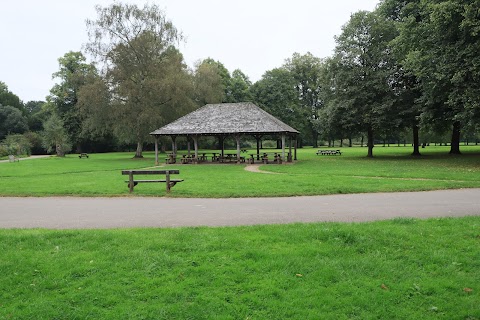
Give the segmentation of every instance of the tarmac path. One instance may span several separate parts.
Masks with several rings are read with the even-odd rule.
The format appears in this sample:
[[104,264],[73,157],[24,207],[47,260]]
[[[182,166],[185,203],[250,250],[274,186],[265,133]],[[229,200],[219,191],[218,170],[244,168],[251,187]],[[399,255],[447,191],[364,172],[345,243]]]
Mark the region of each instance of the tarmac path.
[[91,198],[75,197],[0,197],[0,228],[96,229],[101,228],[160,227],[199,226],[226,226],[330,221],[345,222],[358,222],[406,217],[421,218],[444,217],[457,217],[471,215],[480,216],[480,189],[445,190],[422,192],[384,193],[314,196],[278,198],[240,198],[218,199],[134,197]]

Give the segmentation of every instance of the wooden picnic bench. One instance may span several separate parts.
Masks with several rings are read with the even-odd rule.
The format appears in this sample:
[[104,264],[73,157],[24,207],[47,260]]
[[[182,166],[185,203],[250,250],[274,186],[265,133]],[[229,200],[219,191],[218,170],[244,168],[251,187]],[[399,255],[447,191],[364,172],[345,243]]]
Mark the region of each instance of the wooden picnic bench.
[[[176,183],[184,181],[183,179],[171,179],[170,176],[172,174],[179,174],[179,170],[122,170],[122,175],[129,175],[129,180],[124,181],[128,183],[129,191],[131,194],[135,186],[139,183],[145,183],[166,182],[166,188],[167,194],[170,190]],[[149,180],[138,179],[134,179],[134,175],[165,175],[165,179]]]
[[319,155],[341,155],[341,151],[339,150],[318,150],[316,154]]
[[14,155],[9,155],[8,158],[9,158],[9,162],[19,162],[19,159]]
[[80,160],[82,158],[89,158],[89,155],[86,153],[80,153],[79,156]]

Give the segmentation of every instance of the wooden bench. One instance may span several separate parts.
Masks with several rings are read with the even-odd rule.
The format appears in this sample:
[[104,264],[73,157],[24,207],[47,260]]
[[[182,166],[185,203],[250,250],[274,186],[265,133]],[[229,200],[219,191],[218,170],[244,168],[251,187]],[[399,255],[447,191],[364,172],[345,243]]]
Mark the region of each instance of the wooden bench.
[[[145,183],[166,182],[166,188],[167,194],[170,190],[176,183],[184,181],[183,179],[171,179],[170,176],[172,174],[179,174],[179,170],[122,170],[122,175],[129,175],[129,180],[124,181],[128,183],[129,191],[131,194],[135,186],[139,183]],[[165,175],[165,179],[153,180],[144,180],[134,179],[134,175]]]
[[318,150],[316,154],[319,155],[341,155],[341,151],[339,150]]
[[82,158],[89,158],[89,155],[86,153],[80,153],[79,156],[80,160]]
[[9,155],[8,158],[9,158],[9,162],[19,162],[19,159],[14,155]]

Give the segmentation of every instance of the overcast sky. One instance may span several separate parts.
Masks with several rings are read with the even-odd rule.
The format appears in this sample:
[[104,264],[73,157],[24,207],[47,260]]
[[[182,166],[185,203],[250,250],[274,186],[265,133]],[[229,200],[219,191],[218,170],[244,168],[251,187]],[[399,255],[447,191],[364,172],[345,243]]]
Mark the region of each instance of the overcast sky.
[[[351,14],[360,10],[373,11],[379,0],[337,0],[331,1],[309,0],[235,0],[158,0],[153,2],[165,10],[167,16],[186,38],[186,42],[180,45],[180,50],[183,54],[188,65],[193,66],[196,61],[210,57],[223,63],[231,73],[236,68],[241,70],[254,82],[260,79],[264,72],[280,66],[295,52],[303,54],[309,52],[319,57],[329,57],[335,45],[334,36],[340,34],[342,26],[348,21]],[[53,85],[52,74],[58,70],[58,58],[70,51],[82,51],[82,45],[88,41],[85,19],[96,19],[95,5],[108,6],[114,0],[15,0],[13,1],[2,1],[0,13],[0,80],[6,83],[10,90],[17,95],[25,102],[32,100],[44,100]],[[141,6],[148,1],[131,0],[123,2],[135,3]]]

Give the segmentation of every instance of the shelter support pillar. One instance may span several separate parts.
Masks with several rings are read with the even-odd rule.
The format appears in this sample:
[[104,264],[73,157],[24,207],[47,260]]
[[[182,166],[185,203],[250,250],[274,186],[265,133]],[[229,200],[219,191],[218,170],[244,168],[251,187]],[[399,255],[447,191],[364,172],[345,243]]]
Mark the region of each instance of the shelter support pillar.
[[191,144],[190,137],[188,136],[186,137],[187,141],[187,153],[189,157],[191,154]]
[[254,136],[256,140],[257,152],[256,151],[257,155],[257,160],[260,160],[260,147],[261,137],[263,136],[259,135],[254,135]]
[[282,161],[286,161],[285,154],[285,144],[286,138],[285,134],[282,134],[281,138],[282,140]]
[[237,163],[240,163],[240,151],[241,153],[240,144],[240,135],[236,134],[238,135],[235,135],[236,142],[237,146]]
[[298,138],[299,137],[295,136],[294,145],[294,159],[296,162],[297,158],[297,152]]
[[290,134],[289,139],[289,151],[287,159],[287,162],[292,162],[292,137]]
[[158,148],[158,137],[159,136],[155,135],[155,166],[158,166],[159,165]]
[[195,158],[196,162],[194,163],[198,163],[198,136],[193,136],[194,146]]
[[176,140],[176,136],[172,135],[174,136],[171,136],[172,142],[172,152],[174,156],[176,156],[177,150]]

